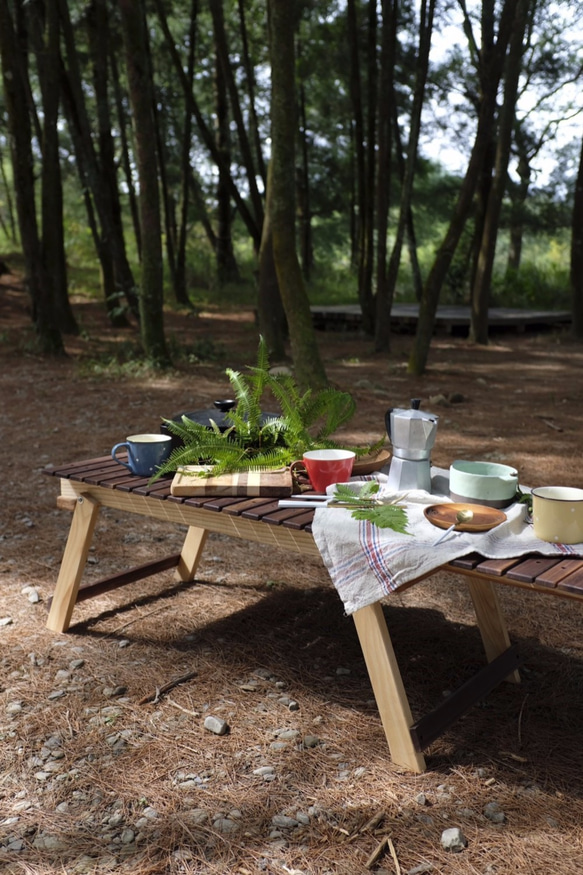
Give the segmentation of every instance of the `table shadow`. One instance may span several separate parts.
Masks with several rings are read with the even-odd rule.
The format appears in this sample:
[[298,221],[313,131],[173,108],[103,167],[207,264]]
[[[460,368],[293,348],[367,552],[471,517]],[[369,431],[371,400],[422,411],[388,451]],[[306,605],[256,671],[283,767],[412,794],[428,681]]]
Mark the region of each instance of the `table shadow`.
[[[353,620],[344,614],[336,592],[330,585],[305,589],[286,587],[264,590],[259,599],[252,604],[207,623],[196,622],[186,610],[181,615],[180,631],[168,627],[167,634],[149,637],[135,625],[121,626],[120,636],[157,650],[174,650],[185,655],[211,651],[223,667],[225,677],[240,678],[243,665],[250,671],[262,666],[281,681],[296,699],[307,693],[367,715],[377,711]],[[515,637],[510,629],[512,642],[517,644],[523,660],[520,684],[503,683],[465,713],[426,752],[429,768],[448,770],[453,764],[498,763],[504,770],[551,772],[554,783],[570,785],[582,796],[583,754],[580,729],[583,724],[583,660],[543,645],[535,637]],[[383,608],[415,720],[430,710],[486,663],[477,626],[451,621],[438,609],[397,605],[389,601]],[[199,588],[229,590],[229,583],[195,581],[179,583],[73,625],[69,631],[76,635],[112,639],[117,635],[96,628],[108,618],[187,593],[190,601]],[[376,731],[382,735],[380,720]]]

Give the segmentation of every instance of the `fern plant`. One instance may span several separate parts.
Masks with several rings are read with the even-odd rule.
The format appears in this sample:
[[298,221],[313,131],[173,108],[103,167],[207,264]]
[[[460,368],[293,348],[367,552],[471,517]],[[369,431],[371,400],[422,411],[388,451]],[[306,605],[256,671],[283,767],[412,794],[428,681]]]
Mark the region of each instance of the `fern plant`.
[[[350,420],[356,409],[354,400],[348,393],[330,387],[314,392],[309,389],[302,393],[291,375],[270,373],[270,365],[266,342],[260,337],[256,365],[248,368],[246,374],[230,369],[226,370],[236,404],[224,414],[229,427],[223,432],[212,419],[208,428],[183,416],[180,421],[164,419],[168,430],[182,441],[183,445],[174,450],[165,464],[160,467],[154,479],[185,466],[200,465],[212,467],[212,475],[256,469],[278,468],[288,465],[311,449],[336,448],[340,445],[331,437],[339,427]],[[263,414],[261,404],[264,395],[269,390],[281,408],[281,414],[271,416]],[[353,448],[357,455],[367,454],[372,447]]]

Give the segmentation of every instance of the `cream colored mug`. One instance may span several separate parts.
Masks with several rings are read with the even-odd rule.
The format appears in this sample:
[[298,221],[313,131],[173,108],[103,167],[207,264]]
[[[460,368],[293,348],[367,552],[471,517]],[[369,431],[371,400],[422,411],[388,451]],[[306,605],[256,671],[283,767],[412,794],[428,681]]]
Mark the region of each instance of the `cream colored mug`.
[[552,543],[570,544],[583,543],[583,489],[570,487],[550,486],[545,486],[532,489],[533,505],[532,517],[534,533],[537,538]]

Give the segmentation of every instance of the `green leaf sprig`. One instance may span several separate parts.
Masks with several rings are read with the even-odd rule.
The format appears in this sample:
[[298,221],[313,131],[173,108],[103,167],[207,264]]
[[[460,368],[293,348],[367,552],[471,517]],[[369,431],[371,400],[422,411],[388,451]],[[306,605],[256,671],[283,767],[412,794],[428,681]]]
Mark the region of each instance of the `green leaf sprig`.
[[515,500],[519,503],[526,505],[528,515],[532,516],[533,505],[532,504],[533,499],[531,492],[525,493],[518,487]]
[[405,496],[383,499],[378,496],[380,485],[375,481],[368,481],[358,491],[354,491],[350,486],[342,484],[337,485],[329,506],[341,506],[352,511],[351,515],[353,519],[369,521],[381,528],[390,528],[401,534],[409,535],[406,529],[408,520],[406,509],[397,503]]

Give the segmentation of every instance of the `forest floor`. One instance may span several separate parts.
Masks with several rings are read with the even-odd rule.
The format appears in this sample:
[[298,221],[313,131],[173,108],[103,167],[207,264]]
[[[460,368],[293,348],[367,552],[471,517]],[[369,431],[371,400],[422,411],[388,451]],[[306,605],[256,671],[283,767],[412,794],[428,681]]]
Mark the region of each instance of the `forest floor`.
[[[212,534],[193,584],[174,584],[170,571],[78,605],[68,634],[51,634],[46,628],[46,602],[53,590],[70,522],[69,513],[56,508],[57,482],[42,474],[44,466],[103,455],[132,432],[159,430],[160,417],[208,407],[228,390],[225,367],[243,368],[255,360],[258,334],[251,311],[166,315],[177,367],[157,374],[130,360],[136,332],[109,329],[100,304],[79,298],[73,304],[83,334],[67,340],[67,357],[50,361],[35,354],[26,297],[9,274],[0,284],[0,398],[2,406],[0,544],[0,867],[4,872],[43,875],[58,873],[349,875],[370,872],[448,875],[579,875],[583,870],[583,646],[580,604],[500,587],[511,636],[526,657],[521,685],[501,685],[427,750],[428,772],[414,777],[391,763],[354,628],[320,562]],[[376,356],[358,333],[327,333],[317,335],[329,379],[354,395],[359,410],[344,434],[348,443],[367,442],[384,434],[384,412],[415,397],[440,417],[433,462],[445,468],[457,457],[501,460],[517,467],[523,484],[569,484],[582,487],[583,349],[562,332],[497,334],[485,348],[459,337],[435,336],[426,375],[416,379],[405,372],[411,336],[395,336],[391,356]],[[441,573],[385,603],[388,621],[414,714],[424,713],[484,660],[464,580]],[[87,570],[95,579],[179,550],[185,533],[170,524],[102,512]],[[459,854],[443,850],[439,837],[448,827],[460,827],[469,843]],[[231,732],[217,737],[202,727],[207,714],[226,719]],[[155,702],[140,703],[178,676],[195,673]],[[377,862],[365,865],[384,837],[391,839]]]

